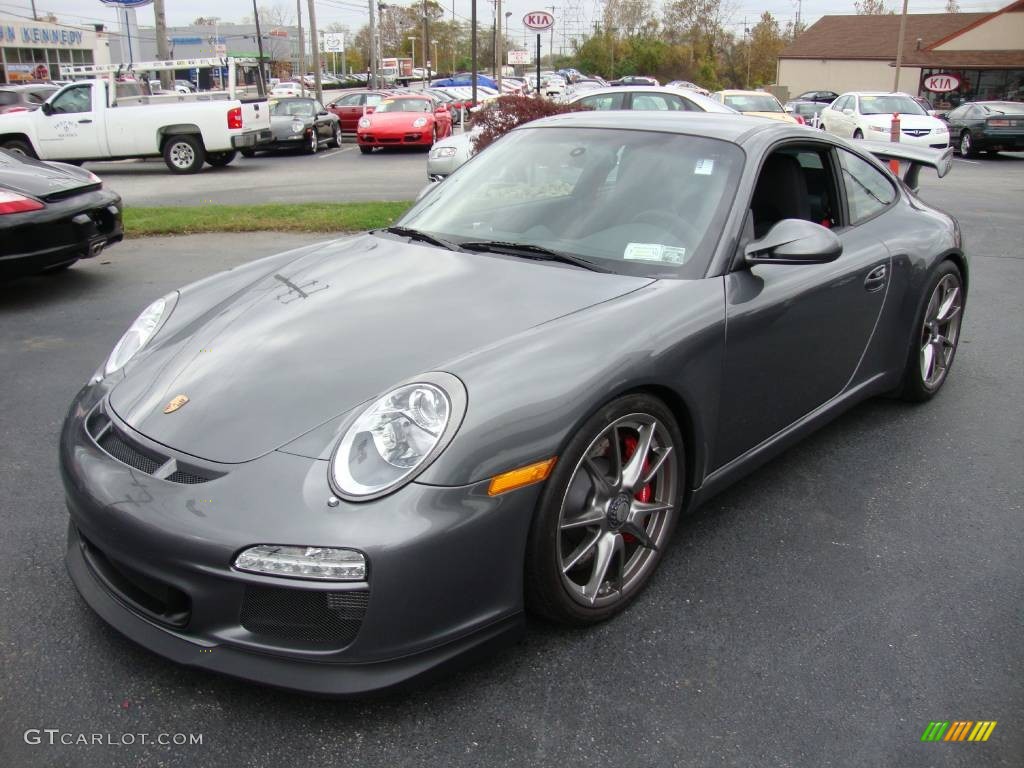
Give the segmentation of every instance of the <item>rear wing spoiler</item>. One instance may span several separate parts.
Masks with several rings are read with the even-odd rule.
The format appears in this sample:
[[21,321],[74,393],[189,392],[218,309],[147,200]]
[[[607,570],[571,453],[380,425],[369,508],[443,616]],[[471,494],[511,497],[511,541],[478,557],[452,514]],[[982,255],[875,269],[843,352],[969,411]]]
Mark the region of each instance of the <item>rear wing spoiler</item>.
[[949,147],[943,150],[923,147],[906,146],[898,142],[886,142],[867,140],[858,140],[855,145],[862,146],[884,163],[894,159],[899,163],[904,183],[913,190],[917,189],[920,169],[925,166],[935,169],[939,178],[943,177],[952,169],[953,148]]

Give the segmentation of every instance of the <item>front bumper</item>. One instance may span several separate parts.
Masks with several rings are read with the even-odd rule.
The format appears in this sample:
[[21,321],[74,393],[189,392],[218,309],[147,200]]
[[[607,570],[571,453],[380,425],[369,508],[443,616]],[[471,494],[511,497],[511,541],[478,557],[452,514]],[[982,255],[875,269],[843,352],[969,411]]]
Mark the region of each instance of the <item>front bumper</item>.
[[77,259],[94,257],[107,246],[123,239],[121,198],[114,192],[100,189],[91,192],[48,203],[43,210],[5,215],[0,223],[0,279],[35,273]]
[[357,143],[362,146],[376,147],[430,145],[433,143],[432,129],[413,129],[409,131],[397,133],[384,133],[368,131],[361,129],[357,131]]
[[1024,150],[1024,131],[1018,128],[1002,129],[995,129],[989,128],[980,132],[975,141],[976,148],[993,151],[1017,151]]
[[[325,695],[352,696],[386,689],[428,675],[456,660],[516,638],[522,629],[522,566],[526,537],[538,490],[532,487],[497,497],[488,497],[485,483],[455,488],[413,484],[374,502],[328,506],[327,462],[275,451],[246,464],[216,466],[152,443],[106,411],[117,436],[149,456],[158,451],[179,461],[178,467],[213,480],[172,482],[112,458],[86,429],[107,391],[107,382],[85,387],[73,404],[62,433],[60,461],[70,517],[67,568],[81,595],[98,614],[131,639],[175,661],[274,686]],[[230,566],[240,550],[258,543],[345,546],[365,553],[369,574],[366,582],[319,582],[239,572]]]
[[[949,133],[944,133],[936,134],[930,133],[919,136],[910,135],[904,130],[901,132],[900,143],[909,146],[930,148],[937,149],[946,149],[949,145]],[[884,133],[869,131],[865,134],[864,138],[878,141],[890,141],[890,135],[887,129]]]

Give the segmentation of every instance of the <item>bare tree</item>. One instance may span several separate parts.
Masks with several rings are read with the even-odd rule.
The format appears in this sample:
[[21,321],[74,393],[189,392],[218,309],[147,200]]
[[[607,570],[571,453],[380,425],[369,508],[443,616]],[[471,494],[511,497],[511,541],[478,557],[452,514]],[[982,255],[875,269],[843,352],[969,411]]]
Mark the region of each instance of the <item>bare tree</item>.
[[947,0],[945,8],[945,12],[951,14],[960,13],[961,9],[959,3],[955,0]]
[[894,12],[886,7],[884,0],[855,0],[854,5],[857,15],[886,15]]

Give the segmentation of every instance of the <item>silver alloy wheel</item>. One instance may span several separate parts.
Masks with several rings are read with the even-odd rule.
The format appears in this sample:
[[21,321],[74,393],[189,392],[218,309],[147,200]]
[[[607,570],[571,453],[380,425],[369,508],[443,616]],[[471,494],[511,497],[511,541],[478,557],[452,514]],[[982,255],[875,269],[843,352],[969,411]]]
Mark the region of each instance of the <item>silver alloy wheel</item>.
[[342,139],[340,127],[336,123],[333,128],[333,139],[334,143],[337,148],[341,148],[342,144]]
[[169,155],[172,163],[177,168],[185,170],[191,168],[196,159],[193,147],[188,142],[177,142],[172,145]]
[[946,274],[935,287],[926,309],[921,332],[920,362],[919,366],[923,384],[927,390],[933,391],[940,386],[946,375],[957,345],[961,320],[962,299],[963,295],[959,279],[954,274]]
[[969,156],[972,150],[971,140],[969,132],[964,132],[961,137],[959,150],[962,157],[966,157]]
[[311,154],[315,154],[317,152],[319,145],[319,141],[318,136],[315,125],[311,134],[310,143],[308,149]]
[[591,608],[603,607],[625,599],[643,580],[656,563],[656,552],[664,544],[676,510],[675,498],[679,478],[670,431],[650,414],[634,413],[618,419],[602,431],[590,444],[575,468],[562,501],[558,524],[557,558],[563,585],[574,601]]

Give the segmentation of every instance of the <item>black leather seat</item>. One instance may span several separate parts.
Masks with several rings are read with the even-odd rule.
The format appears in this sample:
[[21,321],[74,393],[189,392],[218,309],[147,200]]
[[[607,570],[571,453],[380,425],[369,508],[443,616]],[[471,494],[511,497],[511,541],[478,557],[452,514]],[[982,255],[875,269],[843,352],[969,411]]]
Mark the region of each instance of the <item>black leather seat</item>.
[[751,207],[754,219],[754,232],[756,239],[761,237],[778,221],[791,218],[811,220],[808,193],[804,172],[796,158],[788,154],[776,153],[769,156],[763,167],[754,193]]

